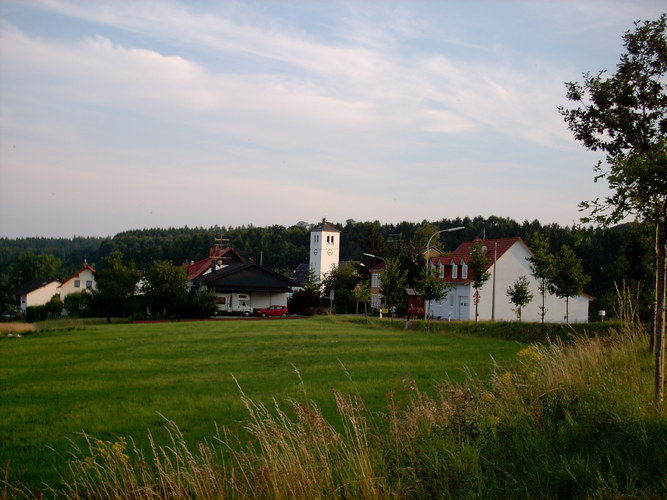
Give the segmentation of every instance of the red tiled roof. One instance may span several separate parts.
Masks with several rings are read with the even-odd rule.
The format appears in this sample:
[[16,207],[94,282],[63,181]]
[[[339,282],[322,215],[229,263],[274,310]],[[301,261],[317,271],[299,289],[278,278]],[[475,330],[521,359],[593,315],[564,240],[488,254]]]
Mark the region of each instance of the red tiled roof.
[[228,263],[245,263],[245,261],[236,251],[229,247],[223,249],[217,245],[210,250],[210,255],[206,258],[193,263],[185,265],[186,271],[188,275],[188,280],[191,281],[204,274],[207,270],[211,269],[212,265],[218,260],[222,260],[223,264]]
[[462,260],[468,266],[470,254],[475,244],[481,242],[487,249],[486,255],[487,261],[487,270],[493,265],[494,257],[494,249],[496,261],[500,259],[515,243],[520,242],[528,248],[520,237],[469,241],[464,242],[449,255],[432,258],[430,262],[437,267],[441,262],[445,266],[444,281],[451,283],[470,283],[469,273],[466,279],[461,278],[461,270],[459,269],[457,273],[457,278],[452,278],[452,272],[451,264],[453,260],[455,264],[460,265]]

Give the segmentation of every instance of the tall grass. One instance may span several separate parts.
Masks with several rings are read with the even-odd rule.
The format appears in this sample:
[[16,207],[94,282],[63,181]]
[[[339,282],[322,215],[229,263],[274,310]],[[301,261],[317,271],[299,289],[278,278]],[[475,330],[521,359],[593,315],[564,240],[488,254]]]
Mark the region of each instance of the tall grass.
[[[515,498],[663,498],[667,487],[667,415],[664,407],[654,405],[650,380],[651,358],[646,347],[647,338],[626,329],[606,337],[582,337],[569,344],[559,342],[546,347],[531,346],[519,352],[515,363],[507,367],[498,366],[490,382],[471,378],[464,384],[443,383],[431,392],[422,391],[413,381],[406,379],[401,389],[388,394],[385,411],[372,413],[356,395],[331,391],[344,426],[338,432],[324,417],[317,405],[304,394],[303,400],[275,401],[268,407],[239,392],[248,414],[246,426],[250,440],[242,442],[226,428],[205,442],[189,447],[174,422],[164,420],[171,442],[161,446],[151,438],[151,453],[145,457],[129,438],[102,441],[86,436],[87,447],[76,449],[62,483],[46,492],[54,497],[79,499],[226,498]],[[4,497],[31,497],[32,492],[5,483]]]

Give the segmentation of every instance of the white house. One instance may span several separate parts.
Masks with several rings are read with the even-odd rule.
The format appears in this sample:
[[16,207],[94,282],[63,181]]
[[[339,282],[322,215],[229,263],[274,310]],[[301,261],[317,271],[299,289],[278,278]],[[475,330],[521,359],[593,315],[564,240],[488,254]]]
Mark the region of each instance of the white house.
[[21,310],[25,313],[28,307],[39,306],[43,305],[50,301],[53,296],[58,294],[58,287],[62,284],[58,281],[54,281],[38,278],[27,282],[10,291],[9,293],[19,298]]
[[61,299],[63,299],[68,295],[86,290],[96,290],[96,282],[95,278],[96,272],[84,259],[84,266],[61,284],[58,290]]
[[321,283],[327,273],[339,265],[340,231],[333,226],[327,223],[326,218],[311,230],[310,243],[310,253],[309,268],[313,272],[318,283]]
[[[531,274],[528,258],[532,256],[532,252],[520,237],[481,241],[488,263],[487,271],[492,275],[479,291],[478,314],[480,320],[492,320],[509,321],[516,320],[516,313],[505,291],[522,275],[528,279],[533,300],[522,309],[522,321],[533,322],[540,321],[542,300],[537,281]],[[468,266],[471,251],[476,242],[470,241],[462,243],[451,255],[429,258],[429,266],[438,270],[440,278],[454,287],[442,301],[429,303],[428,311],[432,317],[456,320],[475,320],[475,292],[470,281]],[[566,319],[566,300],[547,293],[545,299],[545,322],[565,323]],[[590,296],[583,294],[569,299],[569,322],[574,323],[588,322],[588,312]]]

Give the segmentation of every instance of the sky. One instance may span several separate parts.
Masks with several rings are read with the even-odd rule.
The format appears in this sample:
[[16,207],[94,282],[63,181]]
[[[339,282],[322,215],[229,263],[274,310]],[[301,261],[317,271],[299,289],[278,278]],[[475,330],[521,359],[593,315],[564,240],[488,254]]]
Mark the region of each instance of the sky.
[[656,19],[666,8],[661,1],[370,1],[137,1],[1,0],[0,5],[0,237],[111,236],[121,231],[141,228],[293,225],[300,221],[375,221],[390,223],[492,215],[566,226],[580,221],[579,202],[607,194],[605,183],[594,183],[594,165],[604,157],[574,141],[557,108],[571,105],[565,98],[565,81],[581,81],[583,72],[613,71],[623,51],[622,36],[636,21]]

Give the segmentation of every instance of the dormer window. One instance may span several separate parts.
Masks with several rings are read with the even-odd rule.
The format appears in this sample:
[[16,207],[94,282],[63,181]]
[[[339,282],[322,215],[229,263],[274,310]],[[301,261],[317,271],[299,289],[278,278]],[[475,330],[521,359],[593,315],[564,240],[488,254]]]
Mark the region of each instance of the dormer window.
[[458,277],[458,266],[454,263],[452,261],[452,278],[455,279]]
[[439,265],[439,276],[441,279],[444,278],[444,270],[445,266],[441,263]]
[[467,279],[468,275],[468,266],[463,261],[462,266],[461,275],[462,279]]

